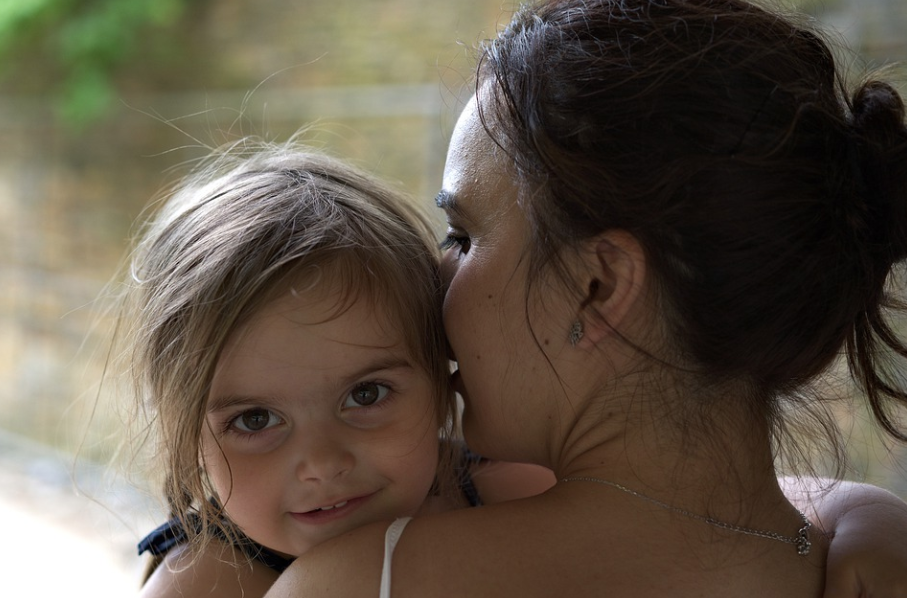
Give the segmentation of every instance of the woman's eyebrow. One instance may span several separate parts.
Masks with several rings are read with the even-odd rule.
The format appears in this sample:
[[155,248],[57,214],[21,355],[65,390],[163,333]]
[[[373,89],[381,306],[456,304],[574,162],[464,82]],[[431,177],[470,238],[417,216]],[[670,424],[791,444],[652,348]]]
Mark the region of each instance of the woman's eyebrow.
[[448,191],[442,190],[438,192],[435,198],[435,203],[437,207],[449,213],[453,213],[462,219],[469,220],[469,216],[465,213],[455,195]]

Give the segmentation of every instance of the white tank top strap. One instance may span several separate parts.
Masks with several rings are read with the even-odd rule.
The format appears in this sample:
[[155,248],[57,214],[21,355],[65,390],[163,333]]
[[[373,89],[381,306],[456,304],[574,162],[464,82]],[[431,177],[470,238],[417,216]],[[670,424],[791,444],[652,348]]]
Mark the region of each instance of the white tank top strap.
[[388,528],[385,535],[384,558],[380,588],[379,598],[390,598],[391,594],[391,569],[393,553],[398,542],[406,526],[412,518],[411,517],[397,518]]

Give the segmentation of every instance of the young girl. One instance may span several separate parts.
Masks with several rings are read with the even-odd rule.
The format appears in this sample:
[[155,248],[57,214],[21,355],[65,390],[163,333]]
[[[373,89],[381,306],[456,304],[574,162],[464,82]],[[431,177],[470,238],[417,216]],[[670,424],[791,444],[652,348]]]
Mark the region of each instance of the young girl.
[[441,320],[442,287],[431,226],[410,203],[372,177],[335,160],[288,145],[217,154],[179,187],[145,228],[132,261],[131,320],[132,369],[137,390],[153,414],[165,477],[165,496],[174,517],[143,540],[139,550],[153,554],[143,596],[261,596],[292,559],[325,540],[371,522],[538,494],[554,482],[550,473],[535,466],[481,462],[454,443],[456,420]]
[[[291,559],[323,541],[366,523],[480,503],[467,468],[479,462],[451,443],[456,422],[442,322],[437,246],[429,223],[410,203],[374,178],[330,158],[288,146],[214,156],[185,181],[147,225],[132,260],[132,364],[137,391],[153,412],[165,474],[165,496],[174,518],[143,540],[139,550],[154,555],[144,591],[146,596],[261,595]],[[554,481],[541,467],[495,465],[502,488],[484,487],[486,498],[499,499],[541,491]],[[507,483],[507,474],[517,472],[518,485]]]

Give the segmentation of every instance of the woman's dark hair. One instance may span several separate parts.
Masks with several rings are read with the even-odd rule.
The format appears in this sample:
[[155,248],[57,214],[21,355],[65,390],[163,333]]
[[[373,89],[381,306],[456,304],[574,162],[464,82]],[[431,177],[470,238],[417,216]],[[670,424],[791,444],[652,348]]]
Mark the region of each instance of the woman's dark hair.
[[670,316],[669,333],[680,355],[709,381],[745,380],[755,389],[763,415],[774,414],[776,396],[795,393],[829,366],[845,346],[852,373],[860,383],[879,422],[893,436],[907,441],[894,413],[907,397],[899,384],[883,373],[882,354],[907,356],[907,349],[883,317],[894,302],[886,291],[893,265],[907,257],[907,136],[904,103],[889,84],[868,80],[849,96],[828,45],[815,32],[741,0],[554,0],[521,10],[502,34],[485,46],[479,68],[478,94],[495,115],[489,132],[514,160],[535,237],[533,262],[538,268],[552,263],[561,248],[572,246],[610,229],[626,229],[641,241]]

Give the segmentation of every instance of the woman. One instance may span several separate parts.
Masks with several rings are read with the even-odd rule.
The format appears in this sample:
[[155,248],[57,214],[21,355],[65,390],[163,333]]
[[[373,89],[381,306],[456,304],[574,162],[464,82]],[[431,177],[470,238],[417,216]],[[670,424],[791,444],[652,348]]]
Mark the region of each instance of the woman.
[[883,319],[889,273],[907,254],[907,142],[902,101],[889,85],[872,81],[843,96],[830,50],[815,34],[740,0],[554,0],[523,11],[482,53],[476,95],[458,119],[437,201],[449,220],[445,324],[459,371],[453,377],[465,401],[463,431],[472,450],[495,459],[536,463],[553,469],[560,482],[538,497],[422,518],[362,529],[314,549],[291,566],[268,596],[368,596],[393,579],[392,596],[822,596],[827,541],[784,496],[775,478],[775,444],[787,424],[786,407],[809,408],[810,386],[843,350],[882,427],[899,440],[907,439],[895,416],[907,398],[897,380],[886,379],[877,360],[882,350],[907,353]]

